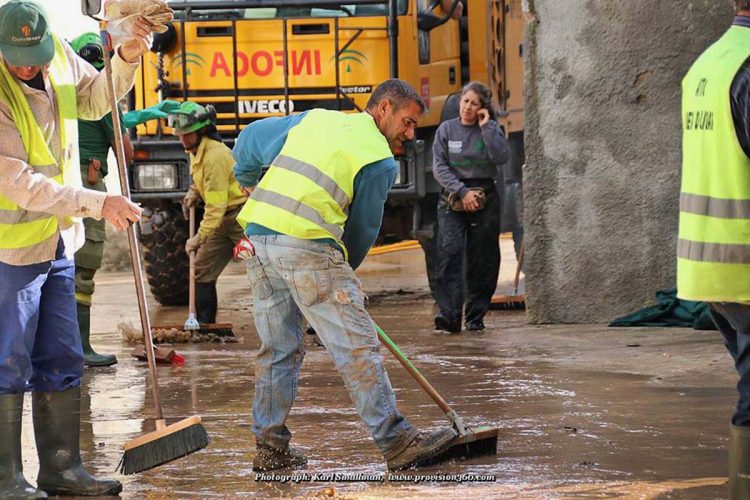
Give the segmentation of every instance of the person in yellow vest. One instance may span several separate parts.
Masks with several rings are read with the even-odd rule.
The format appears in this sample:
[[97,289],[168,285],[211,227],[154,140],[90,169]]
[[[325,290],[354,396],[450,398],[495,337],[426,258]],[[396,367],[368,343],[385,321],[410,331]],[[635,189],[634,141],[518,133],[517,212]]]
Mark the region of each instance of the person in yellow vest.
[[736,16],[732,26],[694,62],[682,82],[682,175],[677,256],[677,294],[680,299],[707,302],[740,377],[738,384],[739,400],[730,424],[729,460],[730,495],[732,499],[750,499],[750,0],[736,0]]
[[[379,85],[373,92],[364,112],[350,114],[318,108],[293,116],[269,118],[252,123],[240,133],[234,148],[235,176],[242,187],[254,189],[238,218],[255,252],[247,261],[247,272],[252,286],[254,322],[262,344],[257,356],[252,428],[258,445],[252,469],[262,471],[305,465],[307,458],[289,446],[291,434],[285,423],[296,396],[297,379],[305,352],[302,341],[302,317],[310,323],[333,358],[359,414],[368,427],[391,471],[421,465],[446,449],[457,433],[448,428],[422,434],[400,413],[384,366],[374,325],[364,306],[364,295],[354,271],[361,263],[379,233],[385,202],[400,170],[391,152],[402,149],[404,141],[414,139],[414,129],[425,107],[418,93],[407,83],[393,78]],[[258,181],[263,166],[270,165],[262,180]]]
[[234,159],[231,150],[223,143],[215,125],[215,112],[211,106],[207,108],[193,102],[185,101],[175,110],[170,112],[169,121],[185,150],[190,155],[190,171],[193,181],[182,203],[184,217],[189,218],[189,209],[200,201],[204,202],[204,213],[196,234],[186,242],[186,253],[196,252],[195,265],[195,292],[197,321],[202,324],[215,323],[218,305],[216,286],[217,279],[232,257],[233,246],[243,237],[243,232],[236,219],[247,197],[233,176]]
[[[109,111],[106,76],[82,61],[64,41],[50,31],[47,14],[38,3],[28,0],[10,0],[0,8],[0,208],[0,360],[0,497],[43,497],[49,495],[117,495],[123,487],[117,480],[96,479],[82,465],[79,449],[80,411],[80,386],[84,363],[77,321],[74,288],[74,253],[84,242],[84,232],[80,217],[104,218],[120,230],[139,219],[141,209],[126,198],[82,188],[78,155],[77,118],[99,119]],[[120,44],[112,63],[117,97],[121,97],[132,87],[140,57],[149,47],[150,24],[136,22],[132,39]],[[32,412],[39,466],[36,489],[23,476],[21,449],[21,417],[25,391],[32,391]]]

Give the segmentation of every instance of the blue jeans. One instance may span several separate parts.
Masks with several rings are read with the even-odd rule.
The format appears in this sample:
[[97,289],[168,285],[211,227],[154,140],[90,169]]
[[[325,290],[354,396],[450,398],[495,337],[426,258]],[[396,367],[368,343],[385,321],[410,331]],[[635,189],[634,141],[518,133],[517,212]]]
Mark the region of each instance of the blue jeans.
[[253,408],[253,430],[258,445],[279,449],[287,449],[291,434],[285,424],[297,393],[297,380],[305,352],[302,339],[303,317],[307,319],[331,354],[336,367],[343,378],[357,412],[369,428],[374,440],[387,459],[399,453],[419,432],[398,412],[395,396],[383,365],[378,339],[371,319],[365,309],[359,281],[341,253],[329,245],[281,235],[249,236],[257,255],[247,261],[247,270],[252,286],[255,325],[262,344],[257,355],[255,389]]
[[75,270],[73,261],[64,257],[62,241],[57,248],[56,260],[30,265],[16,266],[0,263],[0,357],[3,361],[0,365],[0,394],[16,393],[30,390],[46,392],[58,392],[79,386],[83,371],[83,356],[76,314],[75,291]]
[[711,303],[709,304],[714,321],[724,338],[725,345],[733,359],[740,378],[737,384],[739,398],[735,412],[732,418],[732,424],[739,426],[750,426],[750,305],[731,303]]

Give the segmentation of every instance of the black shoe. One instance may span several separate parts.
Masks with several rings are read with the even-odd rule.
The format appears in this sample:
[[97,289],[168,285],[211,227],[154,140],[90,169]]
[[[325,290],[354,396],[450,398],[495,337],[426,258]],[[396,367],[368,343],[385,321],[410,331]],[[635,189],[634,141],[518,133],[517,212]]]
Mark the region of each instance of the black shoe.
[[299,452],[291,448],[284,450],[280,450],[264,446],[258,446],[256,455],[253,461],[253,471],[258,472],[263,472],[286,468],[297,467],[303,466],[307,463],[307,459]]
[[434,317],[435,329],[437,330],[441,330],[450,334],[456,334],[461,332],[461,326],[460,321],[451,321],[442,316],[443,315],[438,315]]
[[453,429],[449,428],[444,428],[430,433],[423,432],[417,435],[409,445],[397,455],[387,460],[387,466],[390,471],[397,471],[422,465],[448,448],[451,442],[457,435]]
[[479,320],[475,321],[467,321],[466,326],[466,330],[471,331],[482,331],[486,328],[482,320]]

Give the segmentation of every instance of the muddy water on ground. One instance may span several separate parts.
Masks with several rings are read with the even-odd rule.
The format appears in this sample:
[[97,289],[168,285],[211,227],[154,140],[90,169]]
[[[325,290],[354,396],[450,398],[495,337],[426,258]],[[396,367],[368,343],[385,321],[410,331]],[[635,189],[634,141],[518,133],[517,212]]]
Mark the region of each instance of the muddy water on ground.
[[[506,324],[521,325],[523,314],[491,312],[487,319],[488,329],[483,335],[438,336],[432,332],[432,304],[416,295],[376,299],[369,312],[470,425],[488,425],[501,429],[497,455],[435,466],[405,474],[416,481],[424,474],[467,474],[495,476],[492,483],[418,482],[388,481],[384,462],[356,413],[328,354],[305,337],[308,350],[299,382],[299,396],[287,423],[294,436],[292,443],[306,454],[310,463],[296,474],[363,474],[383,481],[260,482],[251,469],[255,443],[251,432],[255,353],[259,343],[249,322],[247,289],[240,275],[224,286],[245,292],[222,299],[221,319],[234,322],[240,343],[179,345],[177,350],[189,360],[183,367],[161,366],[159,372],[164,413],[171,420],[199,414],[212,441],[206,450],[135,476],[114,475],[124,483],[124,498],[156,498],[314,495],[334,492],[340,496],[510,498],[654,498],[671,491],[665,498],[719,498],[724,496],[726,411],[732,404],[732,388],[676,388],[650,383],[647,377],[608,373],[605,362],[582,369],[563,368],[549,361],[556,353],[539,348],[538,360],[520,361],[512,349],[493,343]],[[112,475],[125,441],[153,429],[153,412],[145,365],[129,358],[130,348],[115,333],[96,335],[101,352],[116,352],[121,363],[111,368],[85,370],[82,441],[84,461],[102,475]],[[432,429],[447,423],[440,410],[384,349],[385,362],[403,414],[421,429]],[[27,478],[37,477],[31,430],[26,417],[24,439]],[[154,324],[184,322],[184,310],[161,308],[154,316]],[[110,290],[115,305],[123,292]]]

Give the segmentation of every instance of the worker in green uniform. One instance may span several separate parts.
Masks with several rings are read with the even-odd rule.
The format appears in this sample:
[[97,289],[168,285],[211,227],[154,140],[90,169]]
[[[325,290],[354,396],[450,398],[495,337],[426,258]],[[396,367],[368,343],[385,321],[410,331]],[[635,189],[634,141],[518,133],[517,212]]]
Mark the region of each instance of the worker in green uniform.
[[[84,217],[85,243],[75,254],[75,293],[77,308],[77,315],[84,356],[84,364],[89,367],[108,366],[117,363],[117,358],[111,354],[98,354],[92,347],[90,341],[90,323],[92,300],[95,288],[94,277],[101,265],[106,238],[105,221]],[[114,148],[114,132],[111,112],[99,120],[91,121],[78,119],[79,139],[79,151],[82,183],[84,187],[98,191],[107,192],[104,180],[108,172],[107,159],[110,147]],[[100,71],[104,66],[103,54],[99,35],[92,33],[84,33],[72,41],[71,45],[78,55]],[[132,161],[133,147],[128,135],[123,133],[123,142],[127,164]]]
[[204,205],[204,214],[196,234],[186,242],[186,253],[196,252],[195,265],[195,293],[197,321],[202,324],[215,323],[218,305],[216,286],[217,279],[232,257],[233,246],[244,236],[242,227],[235,220],[247,198],[246,192],[240,187],[233,174],[235,162],[231,151],[222,141],[215,124],[215,112],[211,106],[206,107],[186,100],[178,109],[170,112],[170,124],[190,158],[190,171],[193,181],[182,203],[184,217],[188,218],[190,208],[202,201]]

